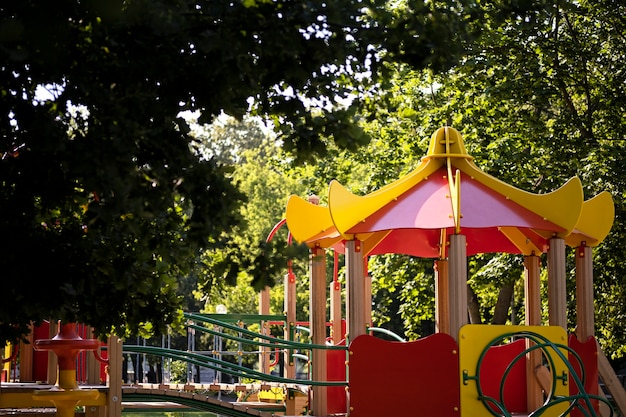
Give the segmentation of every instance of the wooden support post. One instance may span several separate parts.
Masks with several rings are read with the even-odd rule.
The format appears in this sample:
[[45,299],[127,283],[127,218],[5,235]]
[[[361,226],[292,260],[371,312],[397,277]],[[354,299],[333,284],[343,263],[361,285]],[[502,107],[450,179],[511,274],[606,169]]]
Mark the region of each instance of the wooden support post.
[[[286,317],[286,321],[284,329],[284,340],[293,340],[293,331],[295,331],[296,319],[296,281],[294,273],[286,273],[284,280],[284,313]],[[284,356],[285,377],[291,379],[295,379],[296,373],[292,349],[286,349]]]
[[584,342],[590,337],[595,336],[594,305],[593,276],[593,263],[592,248],[587,246],[584,243],[576,249],[576,308],[577,318],[576,335],[579,341]]
[[466,236],[459,234],[450,235],[449,260],[449,296],[448,300],[450,312],[450,334],[458,343],[458,336],[460,328],[468,322],[467,291],[467,267],[466,244]]
[[342,330],[342,319],[343,317],[342,312],[341,285],[339,281],[334,281],[330,283],[330,317],[332,325],[331,329],[331,333],[333,344],[338,344],[344,337]]
[[[58,361],[56,353],[50,350],[46,353],[48,354],[47,373],[47,384],[53,385],[57,383],[58,371]],[[49,331],[49,339],[54,338],[57,334],[58,327],[57,326],[57,322],[50,320]]]
[[541,325],[541,300],[540,289],[541,285],[540,280],[540,257],[533,255],[524,257],[525,293],[525,322],[527,326],[536,326]]
[[[327,299],[326,294],[325,251],[320,248],[316,248],[311,251],[309,268],[310,270],[310,304],[309,302],[311,340],[313,345],[324,345],[326,341],[326,303]],[[311,356],[311,368],[312,380],[317,381],[323,381],[327,380],[326,369],[326,350],[320,349],[313,349]],[[313,415],[322,417],[327,415],[327,387],[323,386],[312,386],[311,413]]]
[[[101,385],[100,372],[100,363],[92,352],[86,352],[87,376],[87,385]],[[92,328],[88,326],[86,329],[86,334],[88,338],[94,338],[93,333],[94,333]],[[94,352],[100,356],[100,347]]]
[[[540,260],[538,256],[532,255],[524,257],[525,299],[525,322],[527,326],[536,326],[541,325],[540,266]],[[542,366],[542,355],[540,350],[533,350],[526,355],[527,404],[528,411],[530,412],[539,408],[543,403],[543,395],[542,390],[536,375],[537,370]],[[532,344],[531,340],[526,339],[526,348],[530,348]]]
[[267,285],[264,289],[259,292],[259,314],[264,315],[269,315],[270,311],[270,289]]
[[366,256],[364,259],[363,293],[364,297],[363,305],[364,313],[364,319],[366,328],[372,326],[372,282],[371,277],[368,272],[367,264],[368,260]]
[[34,352],[33,347],[34,343],[34,327],[31,323],[30,328],[30,332],[27,337],[28,343],[21,341],[19,346],[20,373],[19,382],[34,382],[34,372],[33,368],[34,364]]
[[599,375],[608,391],[611,395],[616,406],[622,415],[626,415],[626,392],[623,386],[617,377],[608,359],[602,350],[600,344],[597,345],[598,355],[598,367]]
[[441,333],[450,334],[450,311],[448,302],[450,297],[449,290],[448,261],[444,259],[435,260],[435,328],[436,332]]
[[[100,362],[96,358],[94,353],[90,352],[86,352],[87,384],[92,386],[97,385],[103,385],[100,376]],[[105,407],[88,406],[90,407],[85,407],[85,417],[105,417]],[[86,334],[88,338],[94,338],[93,334],[93,330],[91,327],[87,327]],[[101,355],[101,350],[99,347],[95,352],[96,354]]]
[[[2,369],[2,377],[0,378],[0,382],[10,382],[10,369],[13,361],[8,358],[11,358],[12,352],[15,348],[19,349],[19,346],[15,347],[10,344],[6,344],[3,348],[0,346],[0,351],[2,359],[5,360],[9,359],[7,362],[3,362]],[[1,384],[0,387],[1,390]]]
[[[294,416],[299,415],[302,410],[296,411],[296,393],[294,389],[290,388],[285,388],[285,411],[284,416]],[[274,416],[273,412],[271,415]]]
[[[269,315],[270,309],[270,289],[267,285],[264,289],[259,292],[259,315]],[[270,347],[263,346],[260,350],[260,371],[268,375],[270,371]],[[261,327],[260,332],[263,336],[267,336],[269,328],[266,321],[261,321]],[[263,343],[268,340],[262,339]]]
[[122,349],[123,349],[121,340],[115,336],[110,336],[108,343],[108,383],[109,387],[107,401],[107,408],[106,415],[109,417],[121,417],[122,407]]
[[567,314],[566,291],[566,273],[565,250],[565,241],[561,238],[554,237],[549,240],[548,261],[548,300],[549,322],[550,325],[560,326],[567,330]]
[[345,256],[346,260],[347,282],[347,329],[349,341],[353,341],[357,337],[366,333],[366,326],[363,302],[365,296],[363,263],[363,259],[361,249],[361,242],[357,240],[346,241]]

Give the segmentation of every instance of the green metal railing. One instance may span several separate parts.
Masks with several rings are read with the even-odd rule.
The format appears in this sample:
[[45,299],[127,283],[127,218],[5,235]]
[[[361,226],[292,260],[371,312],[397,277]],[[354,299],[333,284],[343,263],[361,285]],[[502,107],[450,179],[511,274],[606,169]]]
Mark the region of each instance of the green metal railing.
[[[347,346],[323,345],[317,345],[287,340],[249,330],[239,324],[246,322],[275,321],[279,318],[285,320],[283,316],[257,315],[230,315],[185,313],[188,328],[203,333],[234,341],[258,349],[262,347],[270,348],[281,351],[288,351],[290,357],[309,358],[311,354],[307,356],[294,352],[297,350],[311,352],[315,350],[341,350],[347,352]],[[190,364],[210,369],[240,378],[269,382],[275,382],[289,384],[317,386],[346,386],[348,381],[320,381],[293,379],[261,372],[217,358],[190,351],[182,351],[162,347],[131,345],[124,344],[123,351],[129,353],[136,353],[153,355],[186,362]],[[226,333],[225,329],[235,333],[235,334]],[[290,325],[290,329],[297,326]]]
[[382,328],[378,327],[368,327],[367,330],[369,332],[375,333],[375,332],[384,334],[389,336],[401,342],[406,342],[406,340],[397,334],[387,329]]
[[[586,393],[584,386],[585,380],[584,366],[581,358],[574,350],[563,344],[554,343],[544,336],[533,332],[515,332],[502,334],[490,341],[482,351],[476,366],[476,372],[475,376],[470,376],[467,371],[463,371],[463,382],[466,386],[470,381],[475,381],[479,398],[492,415],[499,417],[512,417],[504,402],[504,387],[508,376],[518,361],[525,360],[527,354],[536,350],[540,350],[551,371],[552,376],[551,389],[542,406],[532,413],[532,417],[539,417],[548,409],[560,404],[569,403],[566,409],[560,416],[566,416],[574,409],[578,409],[581,414],[587,417],[599,417],[592,404],[592,400],[600,401],[608,405],[610,412],[610,417],[614,415],[613,407],[607,399],[603,397]],[[482,364],[489,348],[500,344],[505,339],[528,339],[534,343],[514,357],[505,370],[499,388],[499,398],[494,398],[485,394],[480,383],[480,373]],[[560,380],[563,385],[569,384],[568,378],[574,383],[578,391],[576,395],[559,396],[555,395],[557,384]],[[555,360],[552,354],[556,355],[568,369],[560,375],[556,374]],[[569,359],[562,351],[563,349],[575,359],[581,372],[580,378]]]

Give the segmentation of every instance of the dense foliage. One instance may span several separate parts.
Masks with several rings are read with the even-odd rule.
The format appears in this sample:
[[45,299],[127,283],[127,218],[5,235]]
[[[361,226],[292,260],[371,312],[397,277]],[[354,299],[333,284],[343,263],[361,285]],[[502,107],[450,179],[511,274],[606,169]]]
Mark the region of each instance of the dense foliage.
[[[270,227],[279,219],[287,194],[325,194],[329,179],[337,179],[358,194],[369,193],[411,171],[425,151],[429,135],[446,123],[460,130],[476,163],[488,173],[528,191],[545,194],[575,175],[581,177],[587,198],[607,189],[617,204],[613,232],[595,252],[598,333],[604,349],[615,358],[625,355],[623,236],[626,85],[624,9],[609,1],[564,1],[533,8],[539,2],[407,1],[198,1],[79,1],[22,1],[0,6],[0,222],[2,229],[0,343],[24,335],[30,322],[48,318],[83,321],[103,333],[132,334],[145,325],[158,330],[180,318],[180,307],[203,308],[203,303],[190,297],[192,287],[219,299],[221,281],[258,287],[280,281],[287,258],[301,255],[301,248],[287,245],[281,233],[272,246],[263,242]],[[433,262],[393,255],[371,261],[376,320],[412,338],[433,330]],[[472,320],[494,323],[522,318],[520,261],[513,256],[484,256],[471,259],[469,289],[477,303]],[[220,114],[261,116],[277,129],[284,154],[251,124],[213,123],[210,134],[198,135],[182,116],[184,111],[197,111],[199,124],[211,122]],[[232,295],[231,305],[245,305],[254,291]],[[304,279],[304,262],[297,269]]]
[[[398,66],[385,95],[377,103],[384,102],[388,117],[374,120],[365,129],[375,137],[367,151],[356,157],[368,164],[368,176],[353,189],[368,192],[399,177],[415,166],[416,159],[426,152],[424,141],[438,127],[448,123],[460,130],[470,153],[484,171],[508,183],[533,193],[546,193],[559,187],[574,175],[581,178],[587,200],[603,190],[611,192],[616,206],[615,222],[610,235],[594,252],[594,270],[596,289],[596,321],[600,343],[613,358],[624,357],[626,338],[623,322],[625,293],[623,244],[625,195],[623,169],[625,146],[626,74],[619,63],[626,57],[623,9],[614,7],[613,2],[561,2],[497,27],[489,25],[459,65],[444,73],[436,74],[414,70],[404,65]],[[481,322],[522,321],[523,317],[523,287],[521,261],[517,256],[476,256],[470,262],[470,292],[479,306],[473,318]],[[419,297],[404,301],[410,288],[430,288],[433,278],[428,263],[416,270],[414,260],[405,260],[404,264],[395,259],[393,269],[384,268],[390,260],[376,260],[372,270],[382,269],[386,273],[375,278],[374,287],[383,290],[378,292],[379,312],[401,299],[397,313],[381,317],[393,321],[413,337],[423,334],[423,320],[432,320],[434,312],[426,298]],[[575,300],[573,251],[569,251],[568,299],[572,312]],[[576,315],[570,314],[570,330],[574,330]]]
[[[621,265],[623,261],[621,250],[623,213],[622,170],[615,164],[623,159],[621,118],[624,98],[621,73],[606,75],[613,69],[613,56],[599,53],[591,64],[578,68],[587,48],[569,50],[569,36],[577,30],[588,32],[594,50],[605,50],[623,56],[615,33],[605,37],[604,28],[618,24],[615,10],[579,8],[548,9],[528,20],[512,20],[498,30],[487,32],[462,63],[444,74],[417,71],[405,65],[393,67],[385,90],[372,103],[377,116],[361,126],[373,140],[357,153],[345,152],[329,144],[326,159],[299,166],[267,164],[267,153],[261,152],[261,159],[251,158],[234,170],[245,183],[242,189],[258,198],[266,193],[282,205],[282,198],[291,193],[302,195],[319,194],[324,204],[328,181],[335,178],[358,194],[367,194],[407,174],[425,153],[430,134],[441,125],[451,124],[461,130],[471,154],[483,170],[511,184],[534,193],[545,193],[557,188],[573,175],[581,176],[587,199],[603,189],[612,192],[616,205],[616,223],[605,243],[595,249],[595,275],[597,303],[596,321],[600,340],[606,352],[616,359],[623,357],[624,333],[622,322],[624,314]],[[434,315],[434,281],[433,260],[390,255],[370,259],[369,272],[373,279],[374,323],[413,339],[432,332]],[[522,257],[496,254],[471,257],[469,267],[469,290],[472,322],[493,323],[523,323],[524,317]],[[256,294],[241,282],[237,287],[212,295],[212,304],[223,300],[238,311],[253,303]],[[261,198],[249,202],[255,207],[254,224],[272,225],[279,214]],[[572,65],[569,70],[556,73],[544,66],[544,54],[562,56],[561,66]],[[285,185],[283,191],[257,181],[257,170],[270,177],[279,172]],[[571,249],[568,257],[570,313],[574,311],[574,266]],[[240,138],[247,143],[258,143],[251,131],[246,141],[240,127],[217,128],[231,138]],[[594,131],[593,147],[582,139]],[[591,127],[579,133],[581,118],[578,114]],[[528,38],[527,47],[519,46],[518,37]],[[574,330],[576,315],[570,314],[570,330]],[[588,88],[577,87],[576,78],[584,81]],[[306,284],[306,274],[301,272],[298,283]],[[281,299],[278,287],[272,297],[275,302]],[[564,37],[564,45],[547,40]],[[570,21],[569,25],[559,27],[554,21]],[[548,299],[544,273],[543,300]],[[554,86],[564,84],[569,87],[563,90]],[[279,313],[281,306],[278,301],[274,311]],[[588,91],[582,99],[577,92]],[[256,306],[243,311],[254,313]],[[220,143],[215,137],[208,143]],[[613,127],[605,133],[606,125]]]
[[482,12],[472,1],[404,2],[389,10],[384,1],[291,1],[131,0],[41,1],[27,0],[0,5],[0,220],[2,228],[2,302],[0,308],[0,343],[26,333],[28,323],[46,318],[80,321],[95,326],[99,333],[133,334],[147,321],[158,329],[175,320],[181,301],[176,289],[179,278],[191,273],[201,250],[224,245],[225,233],[240,221],[239,206],[244,197],[230,180],[230,168],[216,159],[204,159],[193,150],[189,127],[179,115],[182,110],[199,110],[201,123],[209,121],[222,112],[239,117],[249,111],[272,119],[281,130],[284,147],[301,160],[323,153],[328,139],[343,148],[353,149],[367,140],[356,121],[355,106],[337,108],[334,102],[372,91],[388,62],[401,61],[416,67],[448,68],[458,57],[464,43],[477,35],[470,24]]
[[[442,125],[452,125],[462,132],[470,154],[484,171],[510,184],[533,193],[546,193],[558,188],[574,175],[582,179],[586,200],[604,190],[611,192],[616,206],[616,218],[611,234],[595,251],[594,268],[596,289],[596,324],[601,345],[612,358],[623,358],[626,335],[623,324],[625,289],[623,265],[624,179],[622,166],[626,136],[624,118],[626,106],[625,73],[618,63],[626,57],[622,10],[607,2],[563,2],[510,20],[501,25],[487,19],[480,39],[472,44],[462,61],[447,72],[419,71],[406,64],[390,66],[384,89],[368,102],[362,127],[373,140],[357,153],[345,152],[332,146],[327,147],[328,159],[320,163],[292,169],[285,174],[297,178],[308,187],[305,194],[320,194],[323,202],[329,180],[337,179],[354,193],[363,195],[376,190],[408,173],[425,153],[430,134]],[[370,262],[374,293],[374,318],[376,323],[412,338],[431,332],[434,315],[434,283],[433,260],[421,260],[394,255],[373,258]],[[486,323],[524,322],[523,267],[520,257],[504,255],[473,256],[469,265],[469,290],[472,321]],[[575,329],[573,251],[568,252],[568,292],[570,332]]]

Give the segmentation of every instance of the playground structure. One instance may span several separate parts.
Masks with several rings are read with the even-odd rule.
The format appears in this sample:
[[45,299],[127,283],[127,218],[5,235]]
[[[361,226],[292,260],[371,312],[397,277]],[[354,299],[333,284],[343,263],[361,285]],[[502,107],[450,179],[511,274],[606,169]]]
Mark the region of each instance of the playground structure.
[[[206,359],[190,351],[177,356],[197,365],[231,370],[237,376],[280,385],[289,393],[308,386],[309,412],[316,417],[339,414],[357,417],[403,414],[473,417],[526,415],[559,416],[587,416],[614,415],[612,410],[599,391],[597,378],[601,377],[623,414],[626,409],[625,394],[594,339],[593,258],[592,249],[606,237],[613,223],[614,211],[611,196],[605,192],[585,201],[580,181],[575,177],[553,193],[539,195],[522,191],[482,172],[465,149],[460,133],[446,126],[433,133],[427,154],[415,170],[406,176],[366,196],[355,196],[335,181],[330,184],[326,206],[294,196],[288,200],[285,222],[292,237],[310,247],[310,344],[294,343],[295,313],[295,278],[289,270],[285,278],[284,340],[269,335],[262,323],[260,333],[250,334],[244,328],[199,315],[189,317],[195,329],[205,331],[214,325],[259,339],[260,368],[258,372]],[[388,342],[371,336],[371,294],[367,266],[368,256],[396,252],[435,260],[436,334],[411,342]],[[525,326],[470,325],[467,318],[467,256],[491,251],[523,255],[525,270]],[[121,365],[122,345],[113,337],[108,343],[108,386],[95,398],[78,399],[80,388],[56,386],[77,399],[73,404],[92,406],[94,415],[120,416],[122,406]],[[326,316],[325,250],[345,253],[346,267],[346,329],[334,325],[343,322],[340,283],[333,281],[330,288],[330,321]],[[566,286],[566,247],[574,248],[576,261],[576,333],[567,335]],[[547,260],[549,321],[541,323],[540,273],[543,254]],[[310,378],[305,381],[295,379],[295,349],[307,351]],[[276,349],[284,354],[285,369],[283,377],[268,372]],[[260,320],[269,323],[269,295],[267,290],[260,294]],[[134,352],[164,354],[139,346],[125,348]],[[7,396],[4,383],[0,392],[0,407],[5,407]],[[297,414],[293,406],[286,402],[285,415]],[[326,327],[329,320],[333,328],[328,341]]]
[[[366,196],[355,196],[336,181],[330,183],[326,207],[296,196],[289,198],[285,220],[293,237],[309,246],[311,253],[311,309],[320,308],[325,299],[319,282],[325,282],[321,255],[327,249],[344,252],[346,261],[347,302],[346,311],[349,358],[349,415],[360,416],[401,413],[408,407],[402,401],[383,404],[375,399],[375,389],[370,382],[360,384],[367,375],[373,375],[399,398],[411,398],[420,410],[430,409],[435,414],[468,416],[526,414],[560,415],[572,413],[597,414],[600,406],[596,400],[598,385],[594,378],[599,368],[606,383],[612,379],[610,370],[594,339],[593,260],[592,251],[608,234],[613,223],[614,209],[610,193],[603,192],[585,202],[579,178],[573,178],[558,190],[542,196],[517,189],[481,171],[466,151],[461,135],[453,128],[443,127],[432,135],[427,154],[410,174]],[[416,346],[430,346],[425,354],[407,353],[405,344],[390,342],[382,344],[366,333],[371,321],[371,294],[366,265],[368,256],[384,253],[398,253],[434,259],[436,274],[436,335],[412,342]],[[524,354],[514,354],[512,367],[477,369],[478,364],[485,365],[485,357],[506,358],[506,348],[487,349],[491,339],[475,336],[485,331],[482,326],[468,325],[467,302],[467,255],[493,252],[517,254],[524,257],[526,330],[520,329],[520,337],[526,338]],[[566,275],[566,245],[576,250],[577,323],[575,339],[551,334],[553,328],[567,330]],[[545,327],[541,322],[540,267],[543,253],[547,259],[549,321]],[[525,369],[518,373],[518,389],[484,390],[483,383],[513,378],[512,369]],[[559,375],[556,357],[571,356],[580,359],[581,374],[575,376],[571,365]],[[569,405],[562,409],[564,392],[557,392],[556,377],[565,378],[563,372],[569,377],[560,384],[569,388]],[[525,400],[511,409],[507,392],[519,392]],[[624,411],[622,386],[608,382],[616,390],[613,396]],[[382,364],[371,361],[373,352],[390,360]],[[316,404],[314,392],[312,410],[324,410],[323,400]],[[431,383],[433,375],[448,375],[447,380]],[[499,330],[513,340],[511,328],[505,327]],[[313,340],[320,330],[312,319]],[[470,346],[480,346],[480,354],[471,353]],[[583,351],[587,348],[592,351],[588,356]],[[379,344],[375,350],[368,344]]]
[[[306,362],[312,348],[310,344],[263,335],[257,330],[247,330],[248,325],[261,324],[261,328],[267,329],[271,326],[287,326],[294,337],[298,327],[305,329],[304,323],[285,324],[285,317],[280,315],[204,314],[185,313],[189,333],[213,336],[214,350],[210,353],[141,344],[103,345],[93,339],[83,339],[75,334],[77,326],[72,324],[56,327],[65,329],[50,339],[38,339],[34,345],[52,345],[71,340],[71,348],[61,354],[73,355],[72,370],[73,381],[69,384],[70,374],[64,371],[57,373],[53,354],[43,356],[29,345],[21,345],[22,351],[33,353],[32,361],[20,371],[20,382],[3,383],[0,401],[0,409],[20,409],[24,411],[36,407],[55,407],[73,415],[75,406],[84,406],[88,415],[98,416],[111,415],[113,408],[141,411],[197,409],[232,416],[269,415],[279,412],[297,415],[307,408],[309,387],[316,384],[330,385],[345,394],[345,372],[340,379],[329,382],[309,381],[306,374],[303,379],[293,379],[243,366],[241,360],[227,361],[221,357],[230,353],[240,359],[244,355],[261,356],[266,354],[273,356],[271,366],[279,368],[279,356],[285,355]],[[180,361],[191,365],[215,370],[217,377],[208,384],[193,382],[191,377],[184,382],[171,383],[167,377],[155,383],[144,383],[143,376],[136,382],[123,383],[122,353],[127,356],[142,356],[144,360],[136,359],[129,374],[143,373],[142,364],[147,368],[145,357]],[[319,346],[336,359],[336,368],[345,367],[346,346]],[[239,351],[217,351],[219,342],[227,339],[237,342]],[[54,326],[45,323],[34,329],[35,334],[52,333]],[[10,368],[3,378],[16,382],[16,371]],[[83,351],[93,349],[97,344],[104,358]],[[220,382],[219,373],[233,377],[230,383]],[[249,395],[269,398],[273,397],[271,401],[248,400]],[[109,354],[118,347],[118,359],[111,363]],[[90,330],[84,326],[78,326],[78,333],[85,336]],[[293,360],[282,368],[296,367]],[[67,399],[67,403],[60,403],[60,396]],[[94,360],[102,363],[94,368]],[[120,364],[114,368],[108,366],[112,363]],[[48,400],[49,405],[36,400]],[[44,379],[35,381],[33,375]],[[245,347],[252,347],[254,351],[246,350]],[[56,380],[58,374],[64,377]]]

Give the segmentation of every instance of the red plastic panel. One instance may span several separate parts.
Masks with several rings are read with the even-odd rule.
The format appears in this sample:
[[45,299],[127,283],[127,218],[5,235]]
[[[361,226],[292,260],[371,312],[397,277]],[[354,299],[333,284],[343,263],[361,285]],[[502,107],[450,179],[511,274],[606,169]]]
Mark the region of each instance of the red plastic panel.
[[[503,402],[507,410],[511,413],[527,413],[526,375],[526,363],[525,356],[513,364],[505,380],[503,380],[504,374],[508,366],[512,364],[515,357],[524,351],[526,346],[525,340],[518,340],[504,345],[491,347],[486,353],[480,368],[480,385],[483,391],[483,395],[494,398],[496,401],[501,402],[500,395],[501,384],[504,384],[503,393]],[[492,406],[494,410],[498,409]]]
[[[327,381],[346,381],[346,352],[342,350],[326,350],[327,358]],[[344,386],[327,387],[327,410],[328,414],[343,414],[347,413],[347,394]],[[345,346],[345,340],[343,340],[337,345]]]
[[[581,342],[576,338],[574,334],[570,334],[569,339],[569,346],[582,360],[585,372],[584,389],[587,394],[594,395],[598,395],[598,384],[599,378],[597,354],[597,344],[594,337],[589,337],[585,343]],[[577,359],[570,352],[569,360],[580,380],[581,378],[581,370]],[[569,380],[569,387],[570,395],[577,395],[579,391],[573,379]],[[579,409],[573,409],[571,413],[571,417],[581,417],[585,415]],[[591,403],[596,412],[599,413],[599,405],[597,400],[591,400]],[[584,400],[581,400],[580,405],[584,405]],[[586,411],[589,408],[585,407]]]
[[350,417],[412,416],[417,417],[458,417],[460,404],[458,345],[454,339],[447,334],[439,333],[413,342],[390,342],[367,335],[358,336],[350,345],[349,368]]

